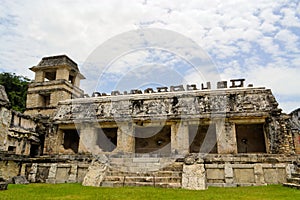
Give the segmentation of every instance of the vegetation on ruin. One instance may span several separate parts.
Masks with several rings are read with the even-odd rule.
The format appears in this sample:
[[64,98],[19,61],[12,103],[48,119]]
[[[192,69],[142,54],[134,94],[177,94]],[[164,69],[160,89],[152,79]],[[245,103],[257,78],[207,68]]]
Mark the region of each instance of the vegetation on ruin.
[[209,190],[197,191],[178,189],[170,189],[147,187],[102,188],[92,187],[85,187],[79,184],[29,184],[27,185],[9,185],[7,191],[0,191],[0,199],[41,199],[45,200],[50,199],[99,199],[103,200],[108,199],[118,199],[127,200],[142,199],[144,200],[153,199],[157,200],[162,199],[187,199],[191,200],[196,199],[224,200],[228,199],[235,200],[233,199],[244,200],[275,200],[300,200],[300,190],[284,187],[280,185],[258,186],[248,187],[226,188],[209,187]]
[[31,80],[26,77],[17,75],[15,73],[11,73],[3,72],[4,73],[0,73],[0,85],[4,85],[9,100],[13,109],[21,112],[25,111],[26,105],[27,88],[30,81]]

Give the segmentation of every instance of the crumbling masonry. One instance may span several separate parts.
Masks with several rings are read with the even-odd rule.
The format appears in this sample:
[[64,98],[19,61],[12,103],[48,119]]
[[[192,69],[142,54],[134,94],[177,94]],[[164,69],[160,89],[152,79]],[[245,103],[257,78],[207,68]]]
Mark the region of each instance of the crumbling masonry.
[[208,185],[217,186],[260,185],[287,182],[297,171],[300,149],[300,109],[296,110],[289,115],[281,112],[271,90],[262,87],[244,86],[244,79],[230,80],[229,86],[226,81],[217,82],[217,89],[213,90],[210,82],[201,85],[201,90],[196,85],[161,87],[155,89],[149,88],[144,91],[135,89],[128,92],[112,91],[110,95],[95,91],[90,98],[79,88],[80,80],[85,77],[80,73],[76,63],[66,56],[44,57],[39,64],[29,69],[35,72],[35,80],[28,86],[27,111],[23,114],[9,110],[9,102],[2,86],[1,91],[1,113],[0,148],[1,152],[0,163],[0,176],[7,180],[19,175],[25,176],[30,182],[46,182],[50,183],[71,182],[81,182],[85,185],[102,186],[146,185],[158,187],[180,187],[190,189],[205,189]]

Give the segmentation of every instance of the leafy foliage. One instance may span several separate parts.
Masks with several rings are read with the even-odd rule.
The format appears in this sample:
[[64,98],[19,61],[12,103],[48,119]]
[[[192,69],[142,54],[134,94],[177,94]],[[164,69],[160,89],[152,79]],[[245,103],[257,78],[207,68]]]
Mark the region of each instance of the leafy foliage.
[[0,84],[4,86],[9,99],[13,109],[17,111],[24,112],[26,108],[26,101],[27,91],[28,85],[30,81],[31,80],[26,77],[17,75],[15,73],[11,73],[3,72],[4,73],[0,73]]

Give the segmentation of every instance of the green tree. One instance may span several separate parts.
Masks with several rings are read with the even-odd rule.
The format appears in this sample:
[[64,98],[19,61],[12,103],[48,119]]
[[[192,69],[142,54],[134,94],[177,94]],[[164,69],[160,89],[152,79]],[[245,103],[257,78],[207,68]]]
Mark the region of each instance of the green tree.
[[9,99],[11,104],[12,108],[13,109],[17,111],[24,112],[26,108],[26,101],[27,91],[28,85],[30,81],[27,77],[21,76],[16,75],[15,73],[11,73],[3,72],[4,73],[0,73],[0,84],[4,86]]

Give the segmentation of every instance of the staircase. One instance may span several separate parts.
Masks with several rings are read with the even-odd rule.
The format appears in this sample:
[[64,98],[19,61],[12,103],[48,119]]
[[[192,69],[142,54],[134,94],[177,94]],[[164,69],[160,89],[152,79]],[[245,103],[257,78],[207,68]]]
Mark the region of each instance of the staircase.
[[287,178],[287,183],[285,183],[282,185],[288,187],[293,188],[300,189],[300,167],[296,167],[295,173],[293,173],[291,174],[291,178]]
[[136,186],[149,186],[153,187],[176,188],[181,188],[181,181],[183,164],[177,162],[171,161],[166,158],[155,158],[148,157],[144,158],[110,158],[110,166],[103,181],[101,185],[103,187],[113,187]]

